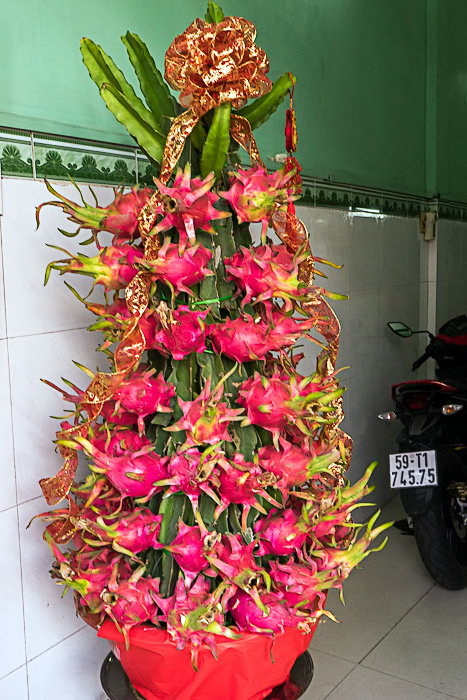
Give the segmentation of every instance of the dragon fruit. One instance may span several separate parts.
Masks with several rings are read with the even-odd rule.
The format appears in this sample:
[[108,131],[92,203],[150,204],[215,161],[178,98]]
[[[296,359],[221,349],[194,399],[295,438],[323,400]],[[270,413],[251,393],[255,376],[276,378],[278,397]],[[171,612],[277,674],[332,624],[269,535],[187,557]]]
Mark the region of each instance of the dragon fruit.
[[231,181],[230,189],[226,192],[221,192],[220,195],[230,203],[240,222],[262,222],[262,239],[265,240],[266,233],[273,213],[279,209],[285,210],[288,203],[296,199],[288,185],[292,173],[285,174],[281,169],[270,175],[261,165],[256,165],[248,170],[239,170],[233,172],[234,177]]
[[181,491],[187,495],[191,502],[194,510],[198,510],[199,498],[203,492],[220,505],[220,500],[213,488],[219,484],[219,455],[209,449],[202,453],[196,448],[192,447],[171,456],[167,468],[168,478],[160,481],[158,486],[170,486],[165,492],[166,496]]
[[278,442],[279,448],[268,446],[263,447],[258,450],[258,463],[266,472],[276,475],[277,479],[274,484],[282,493],[285,500],[291,488],[307,482],[315,475],[323,474],[330,465],[339,460],[341,456],[338,448],[327,445],[317,441],[307,443],[308,450],[303,443],[300,448],[281,437]]
[[[100,516],[90,519],[85,517],[86,513],[81,514],[77,524],[80,529],[89,531],[93,535],[97,537],[99,541],[92,543],[99,545],[100,541],[111,544],[112,548],[131,557],[148,548],[159,549],[164,546],[158,541],[162,515],[155,516],[148,509],[138,508],[127,513],[123,512],[116,518],[107,518]],[[105,523],[106,518],[110,523]],[[85,537],[84,541],[89,542]]]
[[[91,325],[88,330],[99,331],[105,334],[106,340],[101,349],[106,349],[118,340],[127,327],[132,317],[125,300],[117,296],[111,304],[100,304],[92,302],[85,302],[87,309],[101,318]],[[138,320],[138,327],[142,333],[145,341],[145,345],[148,346],[154,337],[154,335],[159,326],[157,315],[153,309],[147,308]]]
[[153,278],[158,279],[173,288],[178,292],[192,293],[189,288],[200,282],[207,276],[212,276],[214,273],[206,267],[213,254],[199,243],[186,249],[180,254],[179,247],[171,242],[167,237],[155,260],[151,260],[150,265]]
[[217,210],[213,205],[220,197],[210,191],[214,184],[215,178],[213,172],[203,180],[196,177],[191,179],[191,168],[188,163],[184,170],[178,169],[172,188],[166,185],[155,177],[155,182],[161,194],[160,203],[160,214],[165,217],[154,227],[154,233],[166,232],[175,227],[179,234],[179,246],[180,254],[184,251],[189,241],[192,246],[196,241],[196,229],[200,229],[209,233],[215,233],[211,221],[228,217],[230,213]]
[[52,269],[59,270],[60,274],[71,273],[94,277],[94,285],[99,284],[104,286],[106,290],[117,290],[124,289],[138,273],[137,263],[144,259],[144,250],[127,244],[120,246],[112,246],[101,249],[95,257],[89,257],[81,253],[74,256],[62,248],[57,248],[67,254],[69,258],[52,262],[48,266],[46,273],[46,282]]
[[[190,586],[200,572],[209,568],[209,562],[207,558],[213,552],[221,538],[221,534],[214,532],[209,532],[203,524],[190,527],[180,520],[178,526],[178,534],[169,545],[165,545],[165,549],[171,553],[178,564],[183,571],[186,585]],[[215,576],[215,572],[211,572],[211,576]]]
[[161,325],[159,329],[155,332],[154,338],[148,347],[159,350],[163,354],[170,353],[174,360],[180,360],[192,353],[203,353],[206,349],[205,343],[207,331],[204,321],[209,311],[192,311],[186,305],[182,305],[171,313],[170,321],[165,326]]
[[310,526],[303,517],[302,513],[290,508],[286,508],[281,511],[273,509],[268,516],[257,522],[254,527],[255,532],[259,539],[258,546],[258,555],[261,556],[268,554],[272,554],[278,556],[285,556],[295,553],[302,548],[305,543],[310,530]]
[[288,316],[279,309],[272,311],[270,306],[271,315],[270,321],[259,316],[255,318],[247,314],[240,316],[234,320],[228,319],[223,323],[214,324],[209,327],[209,336],[217,352],[224,354],[240,363],[265,358],[269,352],[280,350],[294,344],[300,336],[308,337],[309,331],[313,324],[312,320],[304,321]]
[[296,258],[286,250],[286,246],[276,246],[264,245],[249,249],[243,247],[230,258],[225,260],[225,265],[228,279],[233,280],[238,288],[237,296],[246,291],[241,303],[242,308],[254,298],[258,302],[268,300],[274,297],[283,298],[286,302],[286,312],[292,309],[291,299],[300,300],[306,296],[306,286],[300,282],[298,277],[300,258]]
[[140,433],[144,434],[144,419],[149,415],[159,412],[171,413],[171,400],[175,395],[175,387],[166,383],[161,373],[154,378],[155,370],[141,367],[131,377],[120,384],[114,395],[116,402],[116,410],[121,405],[125,411],[138,415],[138,428]]
[[321,384],[314,383],[311,377],[299,383],[294,375],[290,375],[287,384],[283,375],[277,372],[272,377],[264,378],[257,371],[254,376],[246,380],[239,389],[239,404],[247,409],[247,417],[243,423],[259,425],[272,433],[275,445],[278,449],[278,440],[281,433],[290,424],[295,425],[305,434],[311,434],[306,422],[302,419],[310,418],[315,423],[325,422],[327,418],[320,417],[320,412],[327,416],[329,412],[333,413],[334,407],[331,402],[338,398],[344,392],[330,382],[328,393]]
[[134,572],[127,580],[119,581],[113,575],[109,580],[107,588],[102,591],[101,596],[103,603],[102,609],[116,624],[121,630],[125,638],[128,649],[129,644],[128,632],[134,626],[148,621],[157,622],[158,608],[155,598],[159,590],[159,580],[150,578],[143,578],[144,566]]
[[61,207],[71,222],[79,224],[79,229],[89,229],[95,232],[106,231],[114,235],[113,245],[127,241],[131,241],[138,235],[138,213],[146,205],[153,193],[149,188],[139,189],[135,188],[123,195],[123,189],[118,187],[115,191],[115,199],[107,208],[93,207],[85,203],[81,206],[64,197],[52,187],[50,183],[46,180],[47,189],[60,201],[55,200],[41,204],[36,210],[36,218],[38,227],[40,222],[40,212],[44,206],[54,206]]
[[192,401],[184,401],[178,397],[179,404],[184,416],[167,430],[174,431],[185,430],[187,433],[186,446],[207,444],[214,445],[223,441],[232,441],[232,436],[228,433],[228,428],[231,421],[241,420],[239,414],[243,412],[241,408],[231,409],[227,403],[219,401],[223,393],[222,384],[210,392],[210,379],[196,399]]
[[163,613],[167,623],[167,630],[176,643],[178,649],[183,649],[187,643],[191,642],[192,664],[197,671],[197,659],[199,646],[204,642],[216,657],[216,650],[215,635],[221,635],[233,639],[239,638],[239,634],[225,625],[223,612],[219,608],[219,600],[216,592],[210,593],[209,583],[198,577],[189,590],[182,577],[178,579],[173,596],[166,598],[154,596]]
[[125,452],[116,458],[99,450],[86,439],[77,437],[76,441],[94,461],[91,469],[98,473],[104,473],[108,479],[120,492],[124,496],[129,496],[135,498],[143,498],[147,500],[154,494],[160,490],[156,483],[167,476],[166,468],[169,458],[160,456],[155,453],[152,443],[138,450]]
[[298,627],[307,625],[308,629],[316,621],[316,617],[310,620],[306,615],[295,614],[285,601],[276,592],[265,593],[262,598],[264,609],[259,608],[251,596],[240,590],[228,603],[228,609],[240,629],[246,632],[259,633],[272,635],[283,631],[284,627]]

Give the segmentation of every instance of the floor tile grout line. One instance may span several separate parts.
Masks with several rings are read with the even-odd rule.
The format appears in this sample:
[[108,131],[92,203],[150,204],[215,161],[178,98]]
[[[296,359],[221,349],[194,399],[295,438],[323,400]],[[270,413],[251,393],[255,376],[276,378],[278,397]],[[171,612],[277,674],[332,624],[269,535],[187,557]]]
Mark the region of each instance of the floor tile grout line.
[[396,679],[401,681],[405,683],[411,684],[417,687],[432,691],[453,699],[456,700],[464,700],[461,696],[453,695],[450,693],[445,691],[439,690],[430,686],[427,686],[412,680],[409,680],[400,676],[389,673],[388,672],[366,666],[361,666],[361,664],[357,664],[362,668],[379,673],[388,677]]
[[330,696],[344,681],[353,671],[357,668],[358,664],[355,664],[353,669],[349,670],[349,672],[345,674],[345,675],[334,687],[330,692],[326,694],[323,700],[325,700],[330,697]]
[[[327,700],[357,668],[361,668],[379,673],[388,677],[396,679],[415,686],[421,688],[435,692],[446,697],[453,698],[453,700],[463,700],[462,696],[453,695],[447,692],[438,690],[429,686],[424,685],[378,669],[367,666],[363,666],[361,663],[349,662],[354,664],[354,668],[350,669],[340,681],[324,696],[323,700]],[[327,654],[334,658],[346,661],[349,659],[343,659],[331,654]],[[328,652],[319,652],[323,654]]]
[[0,509],[0,514],[12,510],[17,507],[19,508],[24,505],[28,503],[30,503],[37,500],[42,500],[43,496],[39,494],[39,495],[23,500],[25,501],[20,501],[5,508]]
[[29,698],[29,688],[27,658],[26,631],[25,606],[24,593],[23,568],[19,514],[18,497],[18,484],[16,467],[15,436],[13,422],[12,388],[11,381],[10,347],[9,343],[6,307],[5,282],[5,270],[3,252],[3,240],[1,222],[0,218],[0,256],[2,268],[2,281],[4,301],[4,316],[6,339],[6,354],[8,381],[9,403],[12,449],[13,470],[15,483],[15,490],[16,503],[15,507],[18,538],[18,557],[20,572],[21,598],[21,606],[23,618],[24,651],[27,691]]
[[365,660],[387,637],[410,613],[435,587],[437,583],[433,583],[430,587],[400,618],[383,636],[365,655],[357,664],[361,665],[366,668],[370,668],[363,665],[363,663]]
[[34,661],[51,650],[57,647],[61,644],[85,629],[89,626],[83,623],[83,626],[73,632],[39,653],[27,660],[27,663],[30,663]]
[[18,671],[23,668],[26,668],[26,662],[24,663],[10,671],[4,675],[0,677],[0,682],[7,678]]
[[4,340],[13,340],[25,338],[30,338],[37,337],[45,335],[49,335],[57,333],[63,333],[80,330],[88,330],[87,326],[80,327],[54,330],[47,331],[43,331],[39,333],[30,333],[15,335],[7,336]]
[[15,437],[15,432],[13,422],[12,387],[11,382],[11,372],[10,359],[9,338],[6,339],[7,356],[9,399],[11,427],[13,459],[13,466],[15,482],[16,504],[15,508],[16,512],[18,540],[18,556],[20,571],[21,599],[21,604],[23,619],[24,653],[25,663],[27,692],[29,698],[28,658],[27,660],[27,640],[26,621],[25,600],[24,596],[25,584],[23,574],[22,536],[21,535],[18,498],[18,484],[16,466]]

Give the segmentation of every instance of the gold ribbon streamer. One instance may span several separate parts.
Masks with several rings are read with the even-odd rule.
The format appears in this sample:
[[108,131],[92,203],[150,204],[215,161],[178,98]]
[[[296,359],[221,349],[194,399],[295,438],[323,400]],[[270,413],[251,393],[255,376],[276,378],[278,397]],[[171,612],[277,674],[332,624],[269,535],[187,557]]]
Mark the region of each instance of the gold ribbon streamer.
[[259,165],[265,169],[267,168],[261,158],[258,147],[251,128],[250,122],[245,118],[238,115],[231,115],[231,121],[230,134],[244,149],[250,155],[250,161],[252,165]]
[[[319,354],[317,358],[317,371],[324,377],[332,375],[335,371],[339,346],[340,330],[340,324],[334,311],[320,293],[299,304],[300,308],[311,318],[316,318],[315,330],[326,340],[327,346]],[[308,286],[313,285],[314,275],[314,261],[309,241],[308,233],[304,224],[292,211],[284,211],[279,209],[274,212],[271,222],[275,232],[283,243],[294,253],[301,251],[306,253],[307,257],[299,266],[299,279]],[[323,427],[329,441],[338,440],[344,447],[346,467],[350,463],[353,442],[349,435],[339,428],[344,418],[342,396],[332,402],[335,409],[335,419],[332,425]],[[333,464],[330,468],[334,473],[339,482],[343,484],[342,467],[338,464]],[[320,322],[324,316],[328,319],[326,324]]]
[[77,451],[73,448],[59,443],[78,437],[85,437],[93,421],[97,419],[105,402],[112,398],[117,388],[131,369],[139,362],[145,349],[145,343],[144,336],[138,326],[138,322],[146,309],[149,301],[149,292],[151,281],[150,275],[145,272],[141,272],[130,282],[125,291],[127,306],[132,315],[131,319],[114,353],[115,373],[96,373],[84,393],[80,403],[78,409],[87,413],[86,421],[65,430],[58,431],[56,435],[59,446],[59,451],[65,463],[57,474],[51,478],[41,479],[39,483],[48,505],[56,505],[67,497],[72,486],[78,464]]

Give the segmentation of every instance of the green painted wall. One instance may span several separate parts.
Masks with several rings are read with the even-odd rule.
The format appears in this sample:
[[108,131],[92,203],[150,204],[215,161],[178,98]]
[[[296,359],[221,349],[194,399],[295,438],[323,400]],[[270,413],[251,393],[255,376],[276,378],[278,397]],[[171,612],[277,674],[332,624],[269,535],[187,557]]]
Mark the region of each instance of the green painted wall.
[[467,3],[463,0],[441,0],[438,5],[437,23],[438,31],[438,59],[437,94],[435,99],[437,106],[437,172],[438,190],[443,198],[467,202],[467,42],[465,34],[467,27]]
[[[257,43],[269,53],[272,79],[289,69],[297,75],[296,104],[299,130],[298,156],[307,175],[431,196],[436,182],[441,196],[467,200],[465,177],[467,81],[467,44],[461,36],[467,20],[467,3],[461,0],[241,0],[223,0],[224,11],[245,16],[254,21],[258,29]],[[79,39],[87,35],[102,45],[129,75],[131,70],[120,37],[127,29],[141,34],[160,66],[170,39],[185,29],[195,16],[204,16],[206,0],[60,0],[20,0],[2,3],[3,32],[0,47],[0,125],[115,142],[132,142],[106,109],[80,60]],[[284,150],[284,108],[257,133],[264,158]],[[437,49],[434,69],[427,60],[427,49]]]

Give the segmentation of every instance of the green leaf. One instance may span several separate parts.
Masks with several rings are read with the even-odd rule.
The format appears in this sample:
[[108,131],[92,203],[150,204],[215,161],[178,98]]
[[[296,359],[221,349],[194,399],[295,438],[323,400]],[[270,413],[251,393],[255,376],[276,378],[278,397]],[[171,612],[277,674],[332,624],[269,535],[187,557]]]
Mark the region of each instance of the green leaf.
[[288,92],[293,86],[293,82],[289,73],[285,73],[273,83],[271,90],[248,105],[237,112],[238,115],[248,119],[253,130],[257,128],[267,121],[271,115],[275,112],[284,99]]
[[100,93],[104,100],[109,110],[113,113],[116,118],[127,130],[149,157],[151,159],[157,163],[161,164],[165,141],[165,137],[158,132],[133,108],[124,95],[117,90],[113,85],[104,83],[100,90]]
[[126,47],[129,59],[132,64],[139,81],[140,87],[149,108],[154,115],[158,123],[162,125],[166,122],[167,126],[166,131],[170,129],[170,118],[175,116],[175,99],[171,94],[168,86],[164,80],[145,44],[138,35],[128,32],[122,37],[122,41]]
[[221,358],[219,355],[204,353],[197,353],[196,356],[197,362],[201,370],[201,376],[206,380],[211,379],[211,391],[216,386],[221,377],[224,373],[224,366]]
[[235,427],[235,431],[239,439],[239,450],[244,456],[247,461],[252,461],[257,443],[258,439],[255,429],[251,424],[243,427],[237,424]]
[[213,118],[202,152],[201,161],[201,175],[204,179],[210,172],[214,172],[217,180],[221,179],[220,178],[227,159],[227,154],[230,143],[230,125],[231,103],[227,102],[214,109]]
[[[175,538],[178,531],[178,523],[180,518],[184,518],[186,514],[187,508],[191,511],[191,506],[188,498],[181,494],[175,494],[163,499],[158,513],[163,515],[159,537],[160,541],[167,545]],[[172,594],[180,570],[173,556],[168,552],[164,552],[162,559],[162,567],[161,592],[163,596],[168,596]]]
[[111,86],[123,96],[134,111],[157,132],[162,135],[163,131],[158,121],[153,113],[146,108],[142,101],[136,94],[133,88],[128,82],[123,74],[117,67],[113,61],[103,50],[100,46],[96,44],[90,39],[84,38],[81,42],[81,50],[84,63],[88,70],[89,74],[100,90],[102,96],[102,89],[103,85]]
[[196,125],[192,131],[190,135],[191,142],[194,148],[198,150],[198,151],[202,151],[207,135],[206,131],[201,121],[198,121]]
[[220,6],[210,0],[209,0],[208,4],[208,8],[205,17],[206,23],[220,23],[224,19],[224,15],[223,11]]

